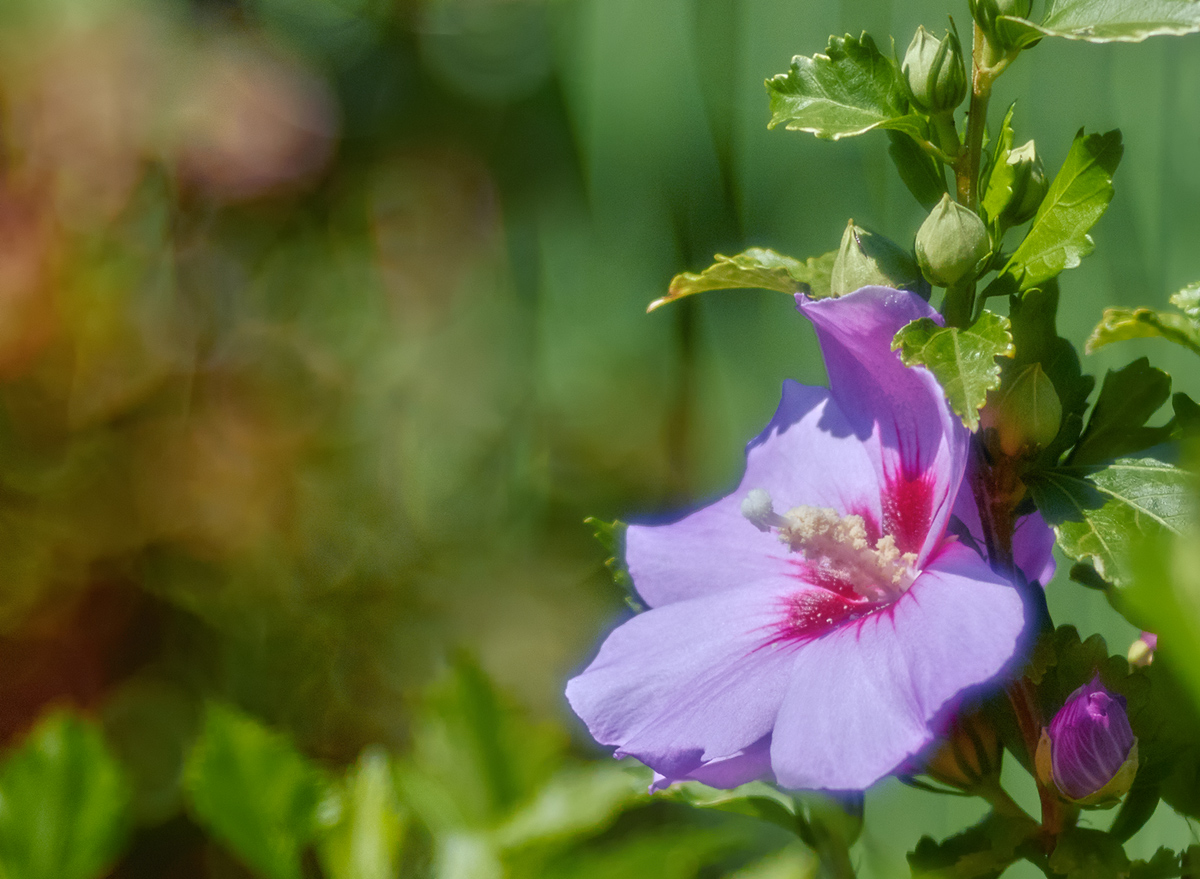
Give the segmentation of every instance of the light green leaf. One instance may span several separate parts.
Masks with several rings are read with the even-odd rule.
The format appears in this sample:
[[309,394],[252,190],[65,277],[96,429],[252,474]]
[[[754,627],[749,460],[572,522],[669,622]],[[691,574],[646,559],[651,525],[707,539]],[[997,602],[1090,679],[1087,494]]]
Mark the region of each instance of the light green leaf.
[[377,746],[365,750],[354,767],[339,786],[337,820],[322,833],[319,850],[326,874],[332,879],[392,879],[399,873],[399,852],[404,830],[404,822],[395,789],[389,756]]
[[1166,533],[1178,533],[1190,519],[1191,477],[1183,470],[1151,458],[1119,460],[1103,468],[1064,468],[1027,473],[1025,481],[1040,512],[1055,530],[1059,547],[1073,561],[1090,563],[1104,580],[1118,587],[1126,586],[1132,579],[1130,559],[1140,541]]
[[1152,36],[1185,34],[1200,31],[1200,3],[1195,0],[1052,0],[1040,24],[1005,17],[1001,19],[1015,33],[1020,32],[1023,45],[1044,35],[1098,43],[1119,42],[1140,42]]
[[1191,318],[1200,321],[1200,282],[1196,282],[1182,289],[1170,297],[1170,303],[1181,310]]
[[783,795],[769,786],[760,782],[753,782],[731,790],[716,790],[697,783],[688,783],[671,788],[669,795],[694,807],[744,815],[772,823],[792,833],[798,833],[800,822],[794,811],[794,805]]
[[300,855],[313,838],[317,827],[317,808],[324,792],[324,782],[316,767],[303,757],[283,735],[264,728],[258,721],[215,702],[208,706],[204,728],[185,770],[185,789],[196,818],[249,867],[272,879],[298,879],[301,875]]
[[1087,233],[1104,213],[1113,195],[1112,178],[1123,151],[1120,131],[1115,130],[1107,133],[1086,135],[1080,130],[1035,217],[1025,238],[1002,271],[1016,280],[1022,291],[1038,286],[1066,269],[1077,266],[1094,248],[1094,243]]
[[809,131],[822,138],[832,139],[861,134],[876,128],[901,130],[922,138],[923,124],[921,117],[910,112],[904,83],[894,61],[880,52],[871,37],[865,33],[858,40],[849,35],[831,38],[825,54],[794,57],[789,73],[776,75],[767,81],[772,115],[770,128],[782,123],[790,130]]
[[711,290],[749,288],[772,290],[791,295],[804,293],[814,298],[824,298],[830,296],[830,277],[836,250],[802,262],[765,248],[751,248],[733,257],[717,254],[714,264],[700,273],[680,273],[672,279],[667,295],[652,302],[647,308],[648,312],[687,296]]
[[121,769],[94,726],[61,712],[43,719],[0,769],[0,874],[10,879],[93,879],[106,873],[121,849],[129,824],[127,809],[129,790]]
[[495,831],[493,839],[500,849],[511,849],[531,844],[563,840],[600,830],[614,819],[624,809],[648,799],[649,772],[633,772],[627,767],[610,763],[561,770],[539,791],[531,802],[519,809]]
[[1110,343],[1136,338],[1159,337],[1183,346],[1200,355],[1200,324],[1183,314],[1156,311],[1146,308],[1108,308],[1086,342],[1085,350],[1088,354]]
[[1171,428],[1150,428],[1143,426],[1170,396],[1171,378],[1166,372],[1150,366],[1147,358],[1142,357],[1119,370],[1108,371],[1086,427],[1070,458],[1071,464],[1094,464],[1134,454],[1168,439]]
[[901,328],[893,340],[892,349],[900,351],[903,362],[908,366],[922,365],[930,369],[941,385],[953,410],[971,431],[977,429],[979,421],[978,410],[984,405],[988,391],[999,386],[1001,369],[995,358],[1002,356],[1009,357],[1014,353],[1008,318],[984,310],[978,321],[966,329],[940,326],[929,318],[918,319]]
[[990,161],[988,179],[982,204],[988,218],[993,219],[1003,211],[1011,199],[1015,177],[1015,169],[1006,163],[1006,159],[1013,146],[1014,134],[1011,123],[1016,103],[1010,105],[1002,121]]

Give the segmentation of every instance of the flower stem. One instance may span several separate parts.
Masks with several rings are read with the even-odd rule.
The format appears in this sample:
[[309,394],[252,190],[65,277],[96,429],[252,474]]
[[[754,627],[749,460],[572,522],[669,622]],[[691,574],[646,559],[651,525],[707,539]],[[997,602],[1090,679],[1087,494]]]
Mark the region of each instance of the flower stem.
[[983,138],[992,86],[997,73],[995,69],[985,66],[985,58],[991,50],[986,37],[977,23],[974,27],[972,58],[971,95],[967,115],[967,130],[964,148],[954,166],[958,201],[973,210],[978,209],[978,188]]

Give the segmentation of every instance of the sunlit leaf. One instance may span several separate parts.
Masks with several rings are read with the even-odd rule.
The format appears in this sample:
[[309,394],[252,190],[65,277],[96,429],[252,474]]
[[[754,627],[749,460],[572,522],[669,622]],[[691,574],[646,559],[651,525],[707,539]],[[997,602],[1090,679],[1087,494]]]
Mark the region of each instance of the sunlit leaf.
[[9,879],[89,879],[103,875],[116,859],[128,831],[128,786],[120,768],[95,727],[67,714],[55,714],[43,720],[0,768],[0,874]]
[[196,818],[243,862],[271,879],[298,879],[301,875],[301,853],[313,839],[317,824],[317,808],[324,792],[324,782],[316,767],[303,757],[283,735],[269,730],[254,719],[214,702],[208,706],[203,731],[190,758],[185,775],[185,789]]
[[1200,321],[1200,281],[1185,287],[1170,297],[1170,303],[1181,310],[1191,318]]
[[1092,563],[1100,577],[1118,587],[1123,587],[1132,580],[1131,557],[1140,541],[1165,533],[1179,533],[1188,520],[1192,497],[1191,477],[1180,468],[1149,458],[1119,460],[1103,468],[1065,468],[1032,472],[1024,479],[1038,508],[1055,530],[1059,547],[1071,560]]
[[1200,3],[1195,0],[1051,0],[1040,24],[1006,17],[1000,20],[1008,26],[1005,32],[1023,44],[1046,35],[1097,43],[1120,42],[1140,42],[1152,36],[1186,34],[1200,31]]
[[772,290],[791,295],[803,292],[813,298],[823,298],[830,295],[830,276],[836,252],[831,252],[802,261],[785,256],[767,248],[752,248],[732,257],[717,254],[714,264],[700,273],[681,273],[672,279],[667,295],[654,301],[648,306],[647,311],[652,311],[666,304],[697,293],[713,290],[747,288]]
[[1068,268],[1074,267],[1093,250],[1094,244],[1088,232],[1104,213],[1113,195],[1112,178],[1123,151],[1120,131],[1086,135],[1080,129],[1061,168],[1051,184],[1025,238],[1012,255],[1002,273],[1014,278],[1022,291],[1036,287]]
[[1200,324],[1185,314],[1157,311],[1146,308],[1108,308],[1085,344],[1085,351],[1090,353],[1110,343],[1136,338],[1159,337],[1183,346],[1200,355]]
[[976,430],[979,422],[978,410],[984,405],[988,391],[1000,385],[1000,366],[996,358],[1013,354],[1012,336],[1008,319],[985,310],[978,320],[968,328],[941,327],[930,318],[919,319],[904,326],[895,336],[891,348],[899,351],[906,366],[926,366],[939,381],[953,410],[970,430]]
[[860,37],[831,37],[825,54],[794,57],[789,73],[776,75],[767,81],[772,116],[770,127],[783,124],[790,130],[809,131],[822,138],[834,139],[861,134],[876,128],[903,130],[921,138],[923,129],[921,118],[909,112],[904,82],[894,61],[879,51],[871,37],[865,33]]
[[995,218],[1001,213],[1011,200],[1015,178],[1015,169],[1005,161],[1013,145],[1014,135],[1012,127],[1012,118],[1015,108],[1015,103],[1010,105],[1002,121],[991,155],[987,183],[981,203],[988,217]]
[[389,756],[381,748],[373,747],[364,751],[357,764],[345,777],[338,792],[339,807],[336,822],[322,833],[319,849],[323,865],[330,879],[393,879],[399,872],[399,850],[405,827],[396,793]]

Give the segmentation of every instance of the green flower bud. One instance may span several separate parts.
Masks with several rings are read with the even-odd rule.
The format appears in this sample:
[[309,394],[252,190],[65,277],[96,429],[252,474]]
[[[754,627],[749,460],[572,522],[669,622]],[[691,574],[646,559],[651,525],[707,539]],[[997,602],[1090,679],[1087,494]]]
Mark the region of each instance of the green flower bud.
[[996,399],[990,399],[981,416],[983,428],[995,430],[995,440],[1004,454],[1011,457],[1022,457],[1033,453],[1051,443],[1057,435],[1061,423],[1062,413],[1061,403],[1052,382],[1042,369],[1039,362],[1025,368],[1007,388],[1003,388]]
[[938,286],[949,287],[975,273],[991,249],[986,226],[976,213],[952,200],[947,193],[934,208],[916,234],[915,251],[921,271],[928,280]]
[[1008,203],[1000,214],[1000,218],[1009,226],[1015,226],[1030,220],[1036,213],[1049,188],[1049,183],[1040,157],[1036,152],[1034,141],[1030,140],[1025,144],[1009,151],[1005,161],[1012,173],[1012,194]]
[[968,0],[971,14],[990,41],[1003,48],[1009,48],[1002,32],[996,26],[996,17],[1003,16],[1028,19],[1032,8],[1032,0]]
[[913,103],[923,112],[932,115],[952,112],[965,99],[967,92],[967,77],[958,37],[949,31],[942,40],[937,40],[923,28],[919,27],[905,55],[902,65],[902,72],[909,87]]
[[911,254],[887,238],[858,226],[851,220],[846,227],[831,273],[831,287],[833,294],[839,296],[867,286],[885,286],[912,291],[928,299],[930,290]]

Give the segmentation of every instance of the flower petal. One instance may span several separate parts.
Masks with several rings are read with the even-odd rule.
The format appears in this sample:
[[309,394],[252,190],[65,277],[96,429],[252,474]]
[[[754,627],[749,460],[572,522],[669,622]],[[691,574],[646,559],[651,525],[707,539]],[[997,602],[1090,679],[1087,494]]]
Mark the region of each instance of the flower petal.
[[1025,624],[1025,610],[1015,587],[999,578],[974,551],[956,542],[946,544],[903,596],[885,609],[846,624],[824,637],[798,647],[790,686],[777,718],[772,741],[772,764],[779,783],[787,788],[865,789],[930,743],[936,734],[932,726],[941,708],[967,688],[987,682],[1001,672],[1017,650]]
[[881,513],[878,476],[862,443],[854,437],[828,390],[786,381],[779,409],[763,433],[748,445],[746,470],[738,491],[674,523],[659,526],[631,525],[626,533],[626,563],[639,594],[652,607],[765,581],[786,581],[795,588],[795,559],[774,533],[761,532],[741,514],[741,503],[749,489],[766,489],[780,514],[800,504],[835,508],[840,514],[857,513],[878,529]]
[[923,317],[938,319],[934,310],[916,294],[884,287],[867,287],[841,297],[812,301],[798,294],[798,309],[812,320],[824,355],[831,391],[859,438],[877,444],[880,483],[885,487],[886,530],[894,535],[902,550],[919,552],[919,566],[941,540],[966,462],[967,433],[960,420],[951,412],[941,387],[927,368],[907,368],[890,346],[895,333],[908,322]]
[[685,778],[709,762],[738,755],[770,733],[788,682],[794,653],[788,645],[771,644],[785,593],[759,588],[727,591],[654,609],[631,618],[608,637],[591,665],[567,684],[567,699],[599,743],[618,747],[618,754],[632,755],[670,779]]
[[705,762],[682,778],[668,778],[656,772],[650,788],[651,793],[664,789],[677,782],[688,781],[697,781],[710,787],[722,789],[732,789],[756,780],[773,780],[770,763],[770,736],[766,736],[754,744],[731,756]]

